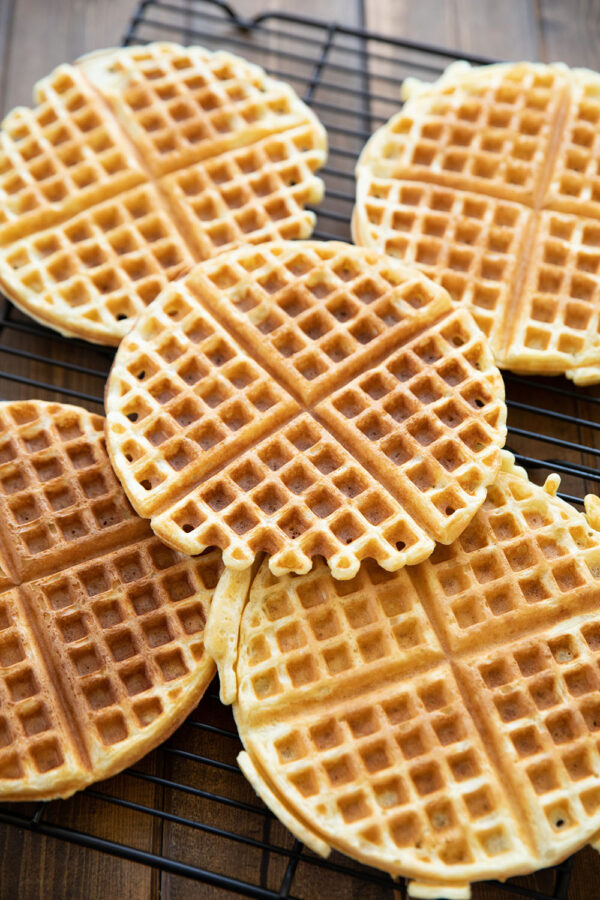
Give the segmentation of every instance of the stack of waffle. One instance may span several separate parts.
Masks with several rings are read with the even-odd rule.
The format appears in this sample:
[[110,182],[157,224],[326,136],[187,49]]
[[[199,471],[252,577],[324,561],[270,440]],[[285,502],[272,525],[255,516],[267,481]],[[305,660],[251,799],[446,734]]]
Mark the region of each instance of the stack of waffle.
[[318,854],[335,847],[397,875],[409,876],[412,897],[467,898],[471,880],[517,874],[556,862],[600,833],[599,653],[600,501],[588,498],[585,517],[556,497],[557,475],[537,488],[505,450],[504,387],[489,346],[503,365],[590,380],[600,371],[593,246],[600,216],[595,190],[595,139],[588,128],[600,106],[597,75],[528,64],[451,71],[433,88],[413,87],[414,100],[370,141],[360,160],[354,225],[357,239],[382,250],[306,241],[314,217],[303,208],[320,197],[325,141],[322,128],[291,89],[229,54],[157,44],[98,53],[59,69],[37,86],[35,110],[14,110],[0,131],[0,282],[17,304],[61,331],[119,345],[106,390],[107,424],[81,409],[36,401],[0,404],[0,794],[3,800],[63,796],[120,770],[170,733],[196,704],[218,663],[223,701],[233,704],[244,748],[239,764],[266,804]]

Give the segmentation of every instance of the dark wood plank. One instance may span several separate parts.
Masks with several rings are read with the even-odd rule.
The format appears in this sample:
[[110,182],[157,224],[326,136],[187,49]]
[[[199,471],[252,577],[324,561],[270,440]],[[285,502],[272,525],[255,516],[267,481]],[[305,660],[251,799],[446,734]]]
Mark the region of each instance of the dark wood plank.
[[8,59],[10,52],[12,28],[12,22],[15,3],[15,0],[0,0],[0,110],[5,109],[5,99],[4,95],[5,85],[5,77],[8,66]]
[[560,60],[574,66],[587,66],[596,70],[600,68],[600,3],[596,0],[571,0],[567,3],[556,0],[539,0],[539,26],[542,57],[549,60]]
[[499,3],[494,0],[454,0],[441,4],[436,0],[365,0],[365,25],[370,30],[462,51],[498,58],[513,59],[538,58],[538,36],[534,0],[513,0],[509,3]]
[[117,895],[124,900],[148,900],[151,894],[147,887],[147,871],[145,867],[104,855],[55,839],[43,838],[32,832],[10,827],[0,846],[4,862],[0,869],[0,896],[17,900],[40,900],[50,897],[60,900],[83,898],[87,900],[104,900],[108,897]]

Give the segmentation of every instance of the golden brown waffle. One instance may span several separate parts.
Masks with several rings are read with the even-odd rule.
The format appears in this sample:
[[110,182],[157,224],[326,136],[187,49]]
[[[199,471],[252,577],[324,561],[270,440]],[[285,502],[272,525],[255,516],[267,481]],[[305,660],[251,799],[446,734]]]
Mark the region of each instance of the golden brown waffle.
[[17,107],[3,119],[0,137],[0,243],[4,244],[21,236],[46,228],[146,180],[144,173],[130,145],[124,142],[117,124],[105,114],[99,97],[80,70],[74,66],[62,65],[35,86],[34,92],[35,108]]
[[17,108],[7,115],[0,131],[0,288],[26,313],[63,333],[102,343],[117,344],[141,310],[172,280],[194,263],[241,242],[304,238],[312,233],[315,216],[304,207],[320,202],[324,187],[314,173],[326,160],[325,130],[289,86],[268,77],[261,69],[229,54],[161,43],[98,52],[57,69],[35,87],[36,108]]
[[194,263],[156,189],[150,184],[142,184],[46,230],[27,236],[0,249],[0,284],[16,305],[47,325],[66,335],[78,334],[90,340],[100,339],[109,334],[125,333],[135,318],[160,292],[167,283],[185,273]]
[[438,82],[428,86],[410,81],[403,86],[407,102],[401,112],[375,133],[362,152],[357,168],[357,199],[353,220],[355,242],[377,248],[413,264],[447,288],[454,300],[470,309],[488,336],[498,365],[517,371],[565,375],[580,384],[600,380],[598,247],[600,228],[600,144],[596,135],[600,116],[600,76],[586,70],[569,70],[565,65],[509,64],[472,69],[465,62],[451,65]]
[[97,51],[81,58],[77,64],[83,74],[109,105],[120,125],[135,146],[147,169],[155,178],[226,151],[248,145],[264,137],[317,120],[288,84],[270,78],[260,67],[225,51],[212,52],[199,47],[184,48],[174,43],[160,42],[141,46]]
[[212,545],[222,548],[226,565],[246,569],[260,550],[268,552],[273,573],[308,572],[313,556],[324,555],[337,578],[352,578],[362,558],[374,558],[391,571],[425,558],[433,550],[433,539],[448,543],[464,529],[480,505],[501,461],[499,450],[505,437],[503,386],[481,333],[466,310],[454,310],[448,294],[416,272],[373,252],[338,243],[278,242],[238,249],[198,265],[184,280],[172,285],[143,313],[118,350],[106,391],[108,449],[117,474],[138,513],[151,518],[153,530],[170,545],[193,555]]
[[214,552],[192,561],[162,544],[130,507],[111,468],[104,448],[103,419],[74,406],[31,401],[0,404],[0,513],[3,525],[0,539],[0,796],[2,800],[46,799],[67,796],[90,783],[113,775],[148,752],[169,735],[196,705],[215,670],[204,649],[203,632],[212,594],[222,569],[220,554]]
[[[600,827],[598,656],[600,649],[600,535],[583,516],[554,495],[560,479],[551,475],[543,489],[532,484],[506,453],[503,466],[482,508],[455,544],[437,547],[429,560],[391,575],[366,561],[351,582],[336,582],[321,562],[307,575],[274,579],[264,561],[256,575],[225,572],[218,586],[207,628],[207,647],[219,663],[224,700],[232,702],[245,749],[239,763],[267,805],[309,846],[324,854],[332,847],[411,880],[410,896],[468,898],[470,881],[524,873],[556,863],[587,842],[594,842]],[[598,527],[600,518],[590,502],[589,519]]]
[[504,331],[504,318],[519,272],[517,264],[518,252],[527,235],[533,213],[519,204],[478,194],[437,185],[398,179],[394,181],[372,177],[363,208],[355,206],[353,231],[356,242],[368,246],[379,246],[389,255],[415,266],[444,287],[456,303],[469,309],[496,353]]

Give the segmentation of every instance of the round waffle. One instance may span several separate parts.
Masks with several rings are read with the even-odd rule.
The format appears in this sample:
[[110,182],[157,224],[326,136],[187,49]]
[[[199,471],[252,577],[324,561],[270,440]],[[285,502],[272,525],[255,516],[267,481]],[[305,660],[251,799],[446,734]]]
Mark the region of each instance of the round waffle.
[[[367,561],[352,582],[336,582],[321,562],[306,576],[275,579],[263,562],[255,576],[226,572],[218,585],[206,630],[207,647],[219,664],[224,700],[233,701],[236,720],[246,749],[238,761],[262,798],[296,835],[321,854],[334,847],[362,861],[413,879],[408,894],[417,897],[468,898],[470,881],[506,877],[555,864],[587,842],[594,842],[600,828],[599,677],[600,535],[584,516],[555,496],[559,478],[551,475],[543,489],[532,484],[506,453],[503,466],[482,508],[455,544],[438,547],[428,561],[392,574]],[[600,527],[598,512],[590,502],[588,519]]]
[[3,525],[0,537],[0,800],[23,800],[65,797],[93,782],[111,776],[146,754],[171,733],[197,704],[213,675],[214,665],[204,650],[203,631],[213,591],[222,569],[220,554],[213,552],[193,561],[178,554],[155,538],[147,524],[133,512],[112,472],[104,445],[104,419],[77,407],[30,401],[0,404],[0,513]]
[[168,544],[192,556],[213,545],[222,549],[226,566],[246,569],[260,550],[269,553],[272,572],[308,572],[313,555],[325,556],[336,578],[352,578],[362,558],[371,557],[391,571],[429,556],[436,540],[448,543],[463,530],[485,498],[485,490],[496,474],[505,437],[504,387],[483,336],[466,310],[455,310],[446,292],[416,272],[378,254],[340,243],[280,242],[235,250],[198,265],[184,280],[172,285],[142,314],[119,348],[106,388],[107,443],[113,466],[137,512],[151,518],[152,529]]
[[488,337],[498,365],[520,372],[565,375],[580,385],[600,381],[600,280],[600,144],[596,130],[600,115],[600,75],[586,70],[572,70],[561,64],[512,63],[471,69],[466,63],[455,63],[433,84],[425,85],[409,80],[404,84],[405,107],[373,135],[362,152],[357,168],[357,196],[353,222],[355,242],[379,249],[415,265],[446,288],[456,302],[469,308]]
[[107,344],[118,344],[136,317],[167,284],[195,263],[236,244],[309,237],[314,225],[314,214],[304,208],[321,200],[324,185],[313,174],[326,160],[326,136],[321,124],[287,84],[269,78],[263,70],[233,55],[164,43],[100,51],[58,68],[35,86],[35,108],[17,108],[7,115],[0,130],[0,286],[13,302],[31,316],[65,334]]

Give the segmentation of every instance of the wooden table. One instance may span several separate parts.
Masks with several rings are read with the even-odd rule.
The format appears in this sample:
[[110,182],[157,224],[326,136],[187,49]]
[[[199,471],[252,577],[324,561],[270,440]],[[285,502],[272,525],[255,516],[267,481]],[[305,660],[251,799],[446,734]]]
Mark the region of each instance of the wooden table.
[[[231,0],[236,9],[244,15],[275,8],[322,17],[339,22],[497,58],[557,60],[600,69],[600,0],[438,0],[301,0]],[[146,867],[29,832],[0,826],[0,898],[89,900],[161,898],[221,898],[229,893],[172,875],[159,874]],[[89,50],[119,43],[138,0],[0,0],[0,112],[30,102],[31,86],[57,64]],[[600,859],[589,849],[578,854],[569,896],[573,900],[600,897]],[[117,810],[103,820],[102,834],[118,842],[140,827],[125,811]],[[71,801],[63,821],[85,828],[85,819],[95,815],[94,802],[88,795],[83,805],[77,798]],[[150,822],[140,844],[152,852],[164,851],[167,832]],[[480,900],[499,900],[506,896],[490,885],[475,889],[474,896]],[[355,897],[392,897],[395,892],[383,888],[365,891],[357,881]],[[223,853],[221,846],[198,834],[197,843],[204,841],[205,853]],[[142,803],[147,797],[141,789],[131,793],[131,799]],[[178,840],[171,835],[171,852],[176,856]],[[544,888],[543,880],[529,881],[532,887]],[[30,396],[17,387],[14,396]],[[332,881],[331,896],[338,896]]]

